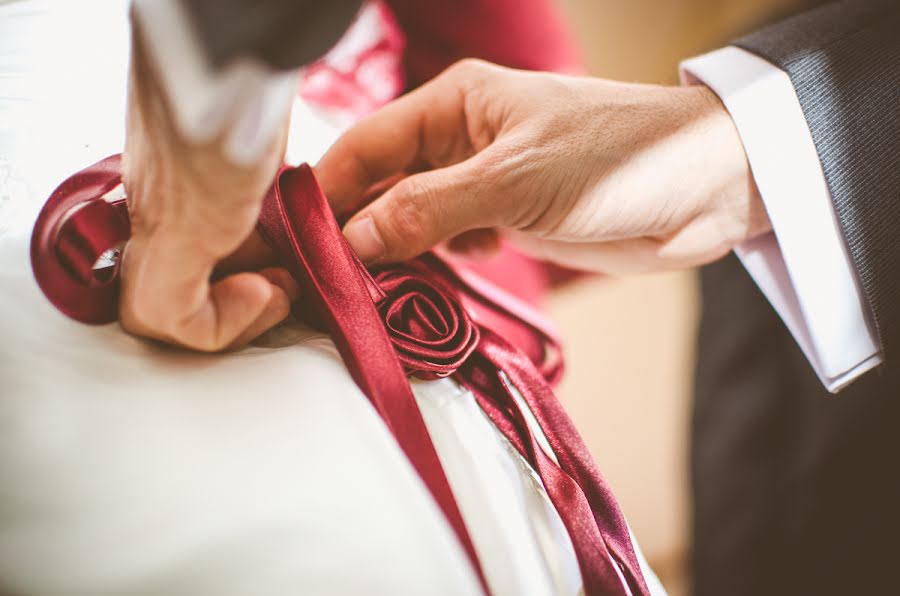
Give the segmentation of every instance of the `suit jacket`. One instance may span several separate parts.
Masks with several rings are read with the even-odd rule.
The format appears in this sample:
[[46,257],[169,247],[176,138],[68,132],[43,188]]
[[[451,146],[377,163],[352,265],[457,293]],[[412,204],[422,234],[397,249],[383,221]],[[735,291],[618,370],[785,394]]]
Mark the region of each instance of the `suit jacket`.
[[832,197],[841,228],[870,309],[886,362],[900,346],[900,167],[900,3],[895,0],[848,0],[829,4],[786,20],[740,39],[736,45],[757,54],[784,70],[792,80],[812,135]]
[[896,582],[894,556],[900,525],[900,477],[892,473],[900,447],[900,371],[891,366],[894,353],[900,348],[899,239],[896,230],[896,203],[900,196],[900,4],[894,0],[859,0],[830,3],[767,27],[735,42],[779,67],[791,78],[822,164],[837,216],[884,350],[885,365],[855,382],[837,397],[828,394],[780,319],[734,255],[704,268],[702,275],[703,315],[701,321],[692,434],[691,461],[693,496],[693,577],[696,596],[877,594],[890,592]]

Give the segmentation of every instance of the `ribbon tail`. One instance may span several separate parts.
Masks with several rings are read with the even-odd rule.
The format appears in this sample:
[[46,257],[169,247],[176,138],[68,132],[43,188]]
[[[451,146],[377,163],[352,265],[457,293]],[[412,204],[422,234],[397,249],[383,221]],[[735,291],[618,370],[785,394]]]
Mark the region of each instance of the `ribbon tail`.
[[[611,491],[606,484],[574,426],[541,374],[527,357],[490,330],[482,328],[482,341],[475,355],[484,361],[480,363],[471,360],[463,374],[464,384],[474,392],[479,403],[494,423],[537,471],[572,540],[588,595],[626,593],[614,564],[620,570],[631,594],[649,595],[632,543],[628,527]],[[513,386],[517,389],[542,428],[559,463],[552,460],[538,444],[506,381],[499,372],[504,372]]]

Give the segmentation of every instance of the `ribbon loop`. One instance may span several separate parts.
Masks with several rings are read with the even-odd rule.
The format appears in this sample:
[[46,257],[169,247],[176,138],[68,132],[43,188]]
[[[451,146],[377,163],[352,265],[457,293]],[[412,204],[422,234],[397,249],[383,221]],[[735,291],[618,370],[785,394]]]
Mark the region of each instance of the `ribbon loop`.
[[77,173],[66,180],[52,193],[39,214],[32,232],[31,243],[31,261],[33,273],[40,288],[49,301],[63,313],[73,319],[88,324],[103,324],[116,321],[118,313],[119,286],[116,267],[99,274],[92,268],[105,251],[118,246],[130,236],[130,228],[125,200],[109,203],[102,198],[121,184],[120,156],[113,155]]
[[[109,255],[111,251],[117,251],[128,240],[129,228],[127,221],[122,218],[119,207],[101,199],[95,199],[75,208],[75,212],[71,214],[62,222],[56,238],[55,249],[62,264],[73,277],[85,285],[101,285],[110,283],[115,279],[118,263],[102,268],[97,267],[99,261]],[[124,206],[124,202],[119,203]]]

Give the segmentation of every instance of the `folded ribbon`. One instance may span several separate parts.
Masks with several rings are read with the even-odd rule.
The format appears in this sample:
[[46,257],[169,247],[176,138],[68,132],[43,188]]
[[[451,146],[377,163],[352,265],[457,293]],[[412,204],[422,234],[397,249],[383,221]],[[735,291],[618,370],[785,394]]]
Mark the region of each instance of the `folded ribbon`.
[[[495,326],[522,325],[538,335],[544,345],[555,346],[553,336],[543,336],[543,325],[535,315],[516,316],[528,311],[527,307],[486,282],[445,264],[433,254],[381,270],[372,278],[345,241],[309,166],[283,172],[265,203],[259,226],[282,255],[293,255],[284,262],[318,304],[318,310],[355,378],[375,372],[381,379],[396,375],[395,361],[403,364],[409,373],[427,378],[457,373],[457,379],[470,389],[493,422],[537,471],[572,540],[587,594],[648,594],[623,515],[570,419],[554,396],[550,384],[561,372],[560,360],[535,363],[484,322],[476,329],[468,315],[485,320],[489,311]],[[361,383],[450,521],[486,587],[478,560],[422,421],[406,383],[396,382],[388,393],[375,395]],[[558,462],[540,448],[508,384],[517,388],[547,436]],[[359,295],[367,291],[381,318],[375,323],[368,306],[333,285],[336,278],[352,285],[348,270],[358,271]],[[359,357],[376,344],[384,344],[384,335],[392,342],[398,359],[363,360]],[[420,448],[427,444],[426,452],[414,452],[404,445],[407,434]],[[400,403],[406,406],[393,413],[387,405]],[[461,309],[458,299],[470,307]]]
[[[306,320],[329,331],[352,377],[373,404],[453,528],[486,593],[490,591],[470,537],[407,380],[407,374],[427,379],[452,375],[472,393],[495,425],[538,473],[571,538],[587,594],[648,594],[625,520],[581,438],[551,389],[563,370],[558,341],[550,326],[526,304],[460,265],[429,253],[404,264],[385,267],[370,274],[347,244],[310,167],[282,169],[264,202],[258,228],[301,286],[306,307],[300,313]],[[130,232],[125,201],[108,197],[120,181],[118,156],[113,156],[71,177],[53,193],[39,216],[32,235],[32,265],[38,284],[53,304],[70,317],[89,323],[109,323],[117,318],[118,283],[116,267],[98,268],[98,259],[125,243]],[[512,389],[520,394],[548,440],[552,452],[545,452],[536,439]],[[503,337],[515,337],[528,344],[524,352]]]
[[407,266],[391,267],[378,272],[374,280],[386,294],[385,298],[376,304],[400,361],[409,373],[421,379],[432,379],[451,375],[462,365],[475,349],[479,339],[479,330],[458,301],[430,277],[427,268]]

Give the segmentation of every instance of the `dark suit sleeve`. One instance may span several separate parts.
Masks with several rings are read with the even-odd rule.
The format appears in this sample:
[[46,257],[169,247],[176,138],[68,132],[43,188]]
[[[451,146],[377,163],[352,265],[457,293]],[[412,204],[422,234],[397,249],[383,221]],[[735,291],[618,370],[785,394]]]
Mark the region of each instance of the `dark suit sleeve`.
[[886,363],[900,353],[900,0],[857,0],[831,3],[764,29],[739,40],[735,44],[766,59],[786,72],[791,79],[811,132],[833,200],[837,216],[878,333]]
[[218,67],[239,56],[252,56],[278,69],[285,70],[298,67],[320,58],[338,41],[360,9],[363,0],[179,0],[187,11],[192,26],[212,63]]

